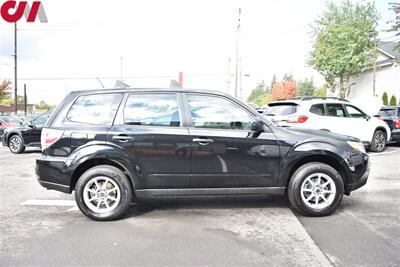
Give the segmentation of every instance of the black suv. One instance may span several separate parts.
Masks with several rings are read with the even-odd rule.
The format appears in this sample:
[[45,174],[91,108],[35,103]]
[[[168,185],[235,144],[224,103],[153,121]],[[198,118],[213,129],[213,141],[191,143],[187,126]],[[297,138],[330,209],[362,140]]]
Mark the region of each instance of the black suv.
[[26,146],[36,147],[40,147],[41,143],[41,131],[47,120],[50,116],[52,111],[48,111],[38,116],[25,125],[11,128],[5,130],[3,137],[3,146],[8,146],[11,152],[15,154],[24,153]]
[[134,199],[161,196],[252,194],[287,194],[291,205],[298,211],[306,215],[315,216],[327,215],[334,211],[344,195],[366,184],[369,172],[369,159],[360,140],[323,131],[277,127],[247,105],[227,95],[212,91],[177,89],[114,89],[110,90],[80,91],[70,93],[57,108],[47,122],[42,132],[42,155],[37,161],[36,171],[39,183],[48,189],[53,189],[68,193],[75,191],[75,198],[79,208],[87,216],[96,220],[113,220],[121,217]]
[[380,109],[379,114],[378,112],[378,117],[383,120],[387,123],[391,131],[391,141],[398,142],[400,142],[400,106],[388,106]]

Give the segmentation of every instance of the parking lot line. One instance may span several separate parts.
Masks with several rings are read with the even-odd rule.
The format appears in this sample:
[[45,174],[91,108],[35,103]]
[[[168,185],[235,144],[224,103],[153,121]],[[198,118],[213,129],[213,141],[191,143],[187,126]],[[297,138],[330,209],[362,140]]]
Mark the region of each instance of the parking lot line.
[[31,200],[27,200],[21,203],[22,206],[68,206],[76,206],[76,204],[74,200],[61,200],[51,199],[47,200],[33,199],[29,199]]

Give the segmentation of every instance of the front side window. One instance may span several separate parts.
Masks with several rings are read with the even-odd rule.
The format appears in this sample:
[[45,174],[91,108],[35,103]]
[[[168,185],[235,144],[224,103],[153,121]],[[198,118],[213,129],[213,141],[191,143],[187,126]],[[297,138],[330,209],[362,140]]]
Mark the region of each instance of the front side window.
[[255,122],[255,117],[239,106],[225,98],[215,96],[197,95],[188,95],[187,98],[191,116],[194,127],[199,128],[229,129],[250,130],[252,122]]
[[337,117],[346,117],[346,115],[343,107],[342,104],[326,104],[328,116]]
[[67,119],[74,122],[89,124],[102,125],[111,125],[113,121],[115,114],[122,99],[122,94],[118,93],[119,94],[100,94],[86,95],[78,97],[77,99],[71,107],[67,115]]
[[347,113],[348,113],[350,117],[355,118],[364,118],[365,116],[363,112],[357,108],[349,105],[344,106],[346,107]]
[[180,127],[180,115],[177,98],[176,94],[131,94],[128,98],[124,111],[124,123],[127,125],[159,126],[165,126]]
[[319,115],[325,116],[325,109],[323,104],[315,104],[311,106],[310,111],[311,113]]

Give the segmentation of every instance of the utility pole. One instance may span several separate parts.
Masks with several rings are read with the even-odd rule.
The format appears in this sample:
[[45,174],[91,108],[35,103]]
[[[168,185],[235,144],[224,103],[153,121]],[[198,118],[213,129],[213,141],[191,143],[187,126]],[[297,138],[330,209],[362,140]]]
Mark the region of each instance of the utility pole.
[[14,28],[14,69],[15,79],[14,83],[15,87],[14,94],[15,92],[15,114],[17,114],[18,110],[18,103],[17,86],[17,24],[15,21]]
[[228,94],[232,93],[230,91],[230,72],[231,58],[229,58],[228,61],[228,69],[227,84],[227,92]]
[[123,58],[121,55],[120,60],[120,73],[121,81],[123,81]]
[[238,95],[239,79],[240,79],[239,74],[239,44],[241,20],[241,8],[239,8],[238,15],[238,21],[236,37],[236,62],[235,81],[235,88],[234,95],[237,99]]
[[26,88],[26,84],[24,84],[24,113],[26,117],[27,115],[27,99]]
[[373,60],[374,58],[373,69],[373,95],[375,98],[376,92],[376,77],[377,61],[377,44],[376,35],[374,38],[374,55]]

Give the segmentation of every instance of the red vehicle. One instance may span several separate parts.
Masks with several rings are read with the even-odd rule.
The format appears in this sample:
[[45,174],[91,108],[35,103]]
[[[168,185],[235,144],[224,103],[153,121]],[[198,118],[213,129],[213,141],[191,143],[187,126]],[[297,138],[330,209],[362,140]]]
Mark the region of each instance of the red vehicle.
[[11,128],[22,125],[23,123],[20,119],[14,118],[10,116],[0,116],[0,140],[2,137],[5,129],[10,128]]

